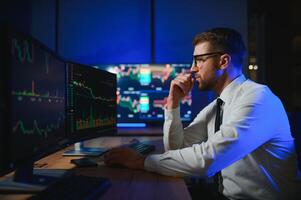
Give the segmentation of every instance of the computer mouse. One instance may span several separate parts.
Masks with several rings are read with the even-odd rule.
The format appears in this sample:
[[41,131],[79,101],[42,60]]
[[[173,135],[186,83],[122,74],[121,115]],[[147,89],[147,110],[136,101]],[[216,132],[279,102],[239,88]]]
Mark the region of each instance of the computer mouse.
[[70,162],[74,164],[79,167],[96,167],[98,164],[95,162],[89,159],[84,157],[85,158],[74,159],[73,158]]

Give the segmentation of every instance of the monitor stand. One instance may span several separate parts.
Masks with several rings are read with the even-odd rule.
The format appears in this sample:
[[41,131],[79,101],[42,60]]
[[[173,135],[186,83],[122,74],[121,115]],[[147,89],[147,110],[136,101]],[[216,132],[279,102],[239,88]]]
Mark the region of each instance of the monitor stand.
[[9,176],[0,181],[0,194],[22,194],[37,193],[43,190],[48,186],[53,183],[57,181],[68,174],[66,170],[56,169],[33,169],[33,162],[27,162],[18,165],[13,176]]
[[108,149],[102,148],[98,148],[86,147],[84,146],[84,142],[79,142],[74,144],[74,150],[69,150],[63,153],[63,156],[99,156],[108,151]]

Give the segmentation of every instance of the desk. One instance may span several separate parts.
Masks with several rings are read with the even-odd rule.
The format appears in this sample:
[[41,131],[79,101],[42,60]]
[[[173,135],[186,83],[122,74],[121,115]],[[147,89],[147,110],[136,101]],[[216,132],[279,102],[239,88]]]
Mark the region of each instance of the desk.
[[[61,154],[68,149],[73,147],[68,147],[42,159],[37,162],[38,165],[43,166],[40,168],[55,169],[73,169],[76,173],[89,176],[100,176],[109,178],[112,184],[108,191],[99,199],[110,200],[118,199],[127,200],[135,199],[152,200],[168,199],[179,200],[187,200],[191,199],[183,179],[164,176],[157,174],[139,170],[132,170],[124,168],[110,168],[105,166],[103,162],[103,156],[91,158],[98,163],[98,167],[90,168],[76,168],[69,161],[75,157],[65,157]],[[111,148],[122,144],[126,144],[135,137],[104,137],[91,140],[85,142],[86,147],[87,146]],[[157,136],[149,137],[136,137],[135,138],[141,141],[149,141],[156,145],[156,153],[162,153],[163,151],[162,137]],[[19,200],[26,199],[30,195],[0,195],[0,200],[12,200],[10,199]]]

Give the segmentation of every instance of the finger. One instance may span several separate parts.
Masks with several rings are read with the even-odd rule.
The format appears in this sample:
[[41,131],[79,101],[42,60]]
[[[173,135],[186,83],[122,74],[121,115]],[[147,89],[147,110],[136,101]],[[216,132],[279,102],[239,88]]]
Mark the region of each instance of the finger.
[[115,163],[119,163],[120,162],[119,159],[111,158],[107,158],[109,159],[104,160],[105,164]]
[[174,80],[178,83],[184,84],[184,85],[188,83],[186,80],[180,79],[179,79]]
[[191,74],[190,74],[185,77],[180,77],[176,79],[175,80],[180,82],[186,85],[190,88],[190,87],[192,83],[192,81],[193,79]]
[[105,165],[110,166],[118,164],[121,165],[123,164],[119,162],[114,160],[108,160],[110,161],[106,161],[105,164]]
[[191,78],[191,75],[186,75],[184,76],[180,76],[175,79],[180,80],[184,82],[189,82]]
[[127,150],[125,149],[127,148],[120,147],[116,147],[118,148],[114,148],[107,152],[107,154],[106,152],[104,156],[106,157],[111,155],[114,154],[119,154]]
[[124,157],[122,152],[111,152],[107,154],[106,155],[104,158],[106,160],[112,159],[116,159],[123,158]]
[[123,158],[121,158],[118,156],[111,156],[113,157],[108,157],[108,158],[104,160],[105,164],[119,164],[123,163]]
[[119,160],[119,156],[120,158],[119,154],[111,153],[112,154],[108,154],[104,157],[104,161],[106,162],[110,160]]
[[184,83],[181,82],[177,80],[176,79],[174,84],[179,87],[182,91],[184,93],[185,93],[185,89],[186,91]]
[[195,80],[193,79],[191,80],[191,84],[189,90],[190,91],[191,91],[194,85]]
[[181,89],[185,94],[189,91],[190,91],[191,86],[192,84],[192,80],[186,81],[179,80],[175,80],[175,84],[181,88]]

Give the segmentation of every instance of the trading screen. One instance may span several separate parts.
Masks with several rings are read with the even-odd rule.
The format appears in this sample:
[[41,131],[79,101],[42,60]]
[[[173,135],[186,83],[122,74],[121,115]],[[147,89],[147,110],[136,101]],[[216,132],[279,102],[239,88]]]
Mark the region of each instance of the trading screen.
[[[117,106],[118,104],[117,118],[119,127],[136,126],[144,126],[153,125],[158,123],[162,123],[164,116],[163,108],[167,101],[167,98],[171,81],[179,74],[184,74],[189,72],[190,68],[190,64],[122,64],[118,65],[97,66],[117,74]],[[181,100],[181,119],[184,121],[190,121],[192,118],[192,102],[191,93]]]
[[65,136],[65,63],[59,59],[46,48],[37,41],[32,39],[28,36],[13,32],[8,39],[8,45],[10,56],[9,63],[11,71],[11,80],[10,84],[11,90],[11,127],[12,133],[11,138],[12,146],[12,151],[15,159],[24,159],[24,154],[31,154],[52,143],[61,139]]
[[78,133],[93,134],[93,132],[102,131],[112,128],[116,128],[116,75],[106,71],[93,68],[90,66],[72,63],[68,63],[68,104],[69,132],[74,135]]

